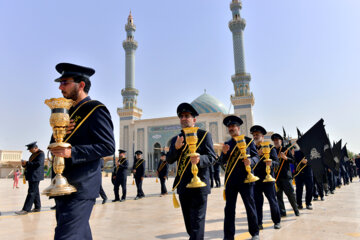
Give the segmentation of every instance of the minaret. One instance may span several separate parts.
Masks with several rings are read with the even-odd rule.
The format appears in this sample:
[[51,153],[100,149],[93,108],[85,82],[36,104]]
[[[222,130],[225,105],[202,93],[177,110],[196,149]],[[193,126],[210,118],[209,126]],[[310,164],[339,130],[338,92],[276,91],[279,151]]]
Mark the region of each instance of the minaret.
[[134,120],[140,119],[142,115],[142,110],[137,107],[137,96],[139,92],[135,87],[135,52],[139,44],[134,40],[134,33],[137,27],[134,25],[133,18],[130,11],[125,29],[127,34],[126,40],[123,43],[123,47],[125,51],[126,56],[125,69],[125,88],[121,92],[123,99],[123,107],[116,110],[120,118],[120,148],[125,150],[128,152],[128,156],[132,156],[134,151],[135,135],[133,127],[134,127]]
[[130,11],[127,23],[125,26],[125,29],[127,33],[127,37],[125,41],[123,41],[123,47],[125,51],[126,55],[125,72],[125,88],[121,92],[123,99],[123,108],[118,108],[118,113],[120,117],[120,120],[133,120],[140,119],[142,115],[142,110],[137,107],[137,99],[138,91],[135,87],[135,52],[138,46],[138,42],[134,40],[134,34],[136,27],[133,22],[133,18]]
[[231,96],[231,101],[234,107],[234,113],[239,116],[240,116],[244,123],[242,126],[242,132],[247,135],[250,135],[249,129],[253,124],[253,120],[252,107],[254,104],[254,97],[250,89],[249,85],[251,78],[250,74],[246,72],[245,65],[245,61],[243,41],[243,33],[246,23],[245,19],[240,17],[240,11],[242,7],[241,1],[237,0],[232,0],[230,7],[232,14],[232,19],[229,23],[229,27],[233,35],[233,48],[234,52],[235,74],[231,78],[234,85],[235,94]]

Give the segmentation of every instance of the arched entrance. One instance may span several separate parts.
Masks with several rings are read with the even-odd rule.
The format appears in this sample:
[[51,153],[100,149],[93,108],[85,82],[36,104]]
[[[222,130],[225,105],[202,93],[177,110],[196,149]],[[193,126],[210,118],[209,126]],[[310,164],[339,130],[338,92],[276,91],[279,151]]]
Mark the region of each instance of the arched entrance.
[[158,143],[156,143],[154,144],[153,155],[152,170],[156,171],[158,163],[159,163],[160,159],[161,149],[161,145]]

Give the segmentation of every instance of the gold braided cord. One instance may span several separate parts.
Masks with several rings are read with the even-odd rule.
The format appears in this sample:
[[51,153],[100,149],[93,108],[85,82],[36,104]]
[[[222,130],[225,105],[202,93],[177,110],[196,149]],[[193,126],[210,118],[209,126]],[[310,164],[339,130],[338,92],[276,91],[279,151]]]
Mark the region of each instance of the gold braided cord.
[[136,164],[135,169],[137,169],[144,161],[144,160],[143,158],[141,162],[140,160],[140,162]]
[[[181,174],[179,181],[176,185],[177,186],[173,187],[172,191],[175,191],[178,186],[180,183],[184,173],[185,173],[185,171],[187,168],[190,162],[190,158],[189,158],[183,171]],[[205,138],[208,132],[206,132],[203,137],[202,139],[196,148],[196,150],[197,150]],[[188,144],[186,144],[185,148],[184,148],[180,157],[181,160],[181,157]],[[178,161],[177,169],[177,171],[179,166],[180,162],[181,161]]]
[[[235,162],[231,170],[228,175],[226,180],[224,184],[224,189],[226,189],[226,185],[230,176],[232,173],[237,163],[241,156],[241,154],[239,154],[239,156]],[[252,143],[253,139],[252,139],[246,147],[247,149],[251,143]],[[236,145],[236,147],[234,149],[238,147]],[[228,166],[227,164],[227,166],[226,169]]]
[[67,142],[72,136],[79,128],[90,115],[99,107],[103,106],[106,107],[103,105],[98,105],[92,109],[85,118],[81,121],[70,135],[64,142]]

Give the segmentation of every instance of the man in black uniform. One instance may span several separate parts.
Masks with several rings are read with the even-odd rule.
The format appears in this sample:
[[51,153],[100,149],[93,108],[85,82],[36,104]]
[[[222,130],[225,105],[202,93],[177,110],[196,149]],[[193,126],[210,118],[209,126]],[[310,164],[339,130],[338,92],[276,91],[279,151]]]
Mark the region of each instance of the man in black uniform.
[[[126,194],[127,190],[126,187],[127,177],[128,161],[126,158],[126,151],[121,149],[119,151],[119,159],[115,162],[115,166],[114,170],[112,174],[112,182],[114,185],[114,190],[115,200],[114,198],[113,202],[119,201],[122,202],[126,200]],[[120,200],[119,193],[119,188],[121,184],[122,190],[122,196]]]
[[[38,142],[34,142],[26,145],[28,149],[32,154],[28,161],[21,161],[22,165],[25,169],[25,177],[29,184],[28,193],[23,207],[21,211],[14,212],[19,215],[24,215],[31,211],[32,212],[39,212],[41,209],[41,204],[39,190],[39,184],[44,178],[44,163],[45,155],[43,151],[38,148],[36,144]],[[34,209],[32,210],[30,209],[34,203]]]
[[220,165],[219,161],[215,161],[214,165],[213,163],[214,174],[214,178],[216,186],[214,187],[219,188],[221,187],[220,174]]
[[[177,161],[177,171],[173,187],[173,191],[177,190],[179,197],[185,224],[187,233],[189,234],[191,240],[197,240],[204,239],[205,221],[207,202],[207,197],[210,192],[209,173],[209,167],[213,162],[216,156],[213,147],[211,134],[203,130],[199,129],[197,133],[198,140],[196,152],[200,155],[191,157],[187,156],[189,150],[183,130],[179,135],[172,138],[166,161],[171,164]],[[191,104],[183,103],[177,107],[177,114],[180,120],[180,124],[182,128],[194,127],[196,122],[197,111],[193,108]],[[193,175],[191,172],[191,164],[196,164],[198,168],[198,176],[206,185],[205,187],[195,188],[186,188],[187,184],[191,182]]]
[[246,159],[240,158],[241,153],[239,148],[237,146],[233,137],[240,136],[240,126],[243,122],[239,117],[231,115],[223,119],[223,124],[228,127],[228,131],[232,138],[223,145],[222,153],[219,160],[222,164],[226,164],[224,188],[225,186],[226,205],[224,210],[225,214],[224,223],[224,239],[229,240],[233,240],[235,233],[235,212],[238,193],[240,193],[243,202],[246,210],[249,231],[252,236],[252,239],[259,239],[259,228],[257,219],[257,215],[254,197],[254,183],[244,183],[247,176],[245,166],[249,166],[253,167],[259,160],[254,142],[249,138],[245,137],[246,143],[248,146],[246,150],[250,157]]
[[274,224],[275,229],[281,229],[280,222],[281,220],[279,206],[276,197],[275,182],[263,182],[267,174],[266,171],[266,166],[270,166],[271,170],[270,175],[274,178],[274,167],[278,165],[278,158],[275,149],[270,145],[271,150],[270,155],[271,162],[264,162],[265,158],[262,151],[261,144],[264,140],[264,136],[267,132],[263,127],[258,125],[255,125],[250,128],[250,131],[253,136],[256,146],[260,160],[253,168],[255,175],[261,179],[255,182],[254,195],[257,213],[259,228],[260,230],[263,229],[263,204],[264,200],[263,193],[268,200],[270,207],[271,217]]
[[360,180],[360,152],[355,158],[355,162],[357,173],[357,174],[359,177],[359,182]]
[[135,198],[135,200],[137,200],[145,197],[145,195],[142,188],[142,185],[145,174],[145,162],[143,158],[142,157],[143,152],[139,150],[135,152],[135,160],[133,166],[133,172],[137,189],[137,194]]
[[295,216],[299,214],[295,193],[292,183],[292,175],[290,165],[290,163],[294,164],[295,163],[292,155],[290,149],[283,146],[283,137],[279,134],[276,133],[271,136],[271,138],[274,143],[276,152],[279,159],[279,166],[275,174],[276,178],[277,194],[277,198],[281,215],[286,217],[286,211],[283,199],[283,193],[284,191],[295,213]]
[[[107,200],[108,199],[106,194],[102,186],[102,184],[100,185],[100,189],[99,193],[101,198],[103,199],[102,204],[105,204]],[[104,160],[105,159],[101,158],[101,170],[103,169],[104,165]]]
[[313,184],[313,173],[311,167],[307,165],[307,160],[304,155],[302,151],[298,150],[294,152],[294,156],[296,164],[295,178],[296,186],[296,196],[298,207],[299,209],[303,209],[302,202],[302,201],[303,188],[305,184],[306,192],[305,201],[307,209],[312,210],[312,203],[311,205],[314,182]]
[[159,196],[163,196],[167,194],[167,190],[165,182],[168,177],[168,171],[169,167],[166,161],[166,154],[165,152],[161,152],[161,155],[160,160],[161,160],[158,165],[157,170],[157,176],[160,180],[161,186],[161,195]]
[[210,187],[213,188],[214,186],[214,170],[213,165],[210,165],[209,167],[210,181]]
[[113,126],[110,114],[107,108],[101,103],[95,100],[91,100],[88,94],[91,84],[89,77],[96,73],[94,69],[89,68],[67,63],[61,63],[56,66],[56,70],[62,75],[54,81],[60,83],[60,89],[64,97],[75,101],[69,112],[71,122],[64,140],[73,146],[69,148],[58,147],[50,149],[53,155],[65,158],[65,168],[63,174],[67,179],[69,183],[75,187],[78,191],[68,195],[55,197],[56,205],[56,215],[57,225],[55,229],[55,240],[63,239],[65,240],[92,239],[91,228],[90,230],[89,220],[95,200],[99,195],[101,180],[101,158],[107,156],[113,155],[115,150],[115,143],[113,133]]

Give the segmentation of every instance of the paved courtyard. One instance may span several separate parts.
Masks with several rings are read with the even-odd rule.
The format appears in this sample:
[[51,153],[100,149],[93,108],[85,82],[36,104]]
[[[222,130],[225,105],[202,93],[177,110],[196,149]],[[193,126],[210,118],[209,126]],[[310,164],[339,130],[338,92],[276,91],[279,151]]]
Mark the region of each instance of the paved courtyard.
[[[103,177],[103,187],[108,196],[110,201],[104,205],[100,204],[102,199],[98,198],[93,210],[90,221],[94,240],[113,239],[132,239],[136,240],[149,239],[169,239],[177,240],[188,239],[182,218],[181,209],[173,208],[171,193],[164,197],[159,197],[160,183],[156,183],[154,178],[147,178],[142,186],[147,197],[138,201],[133,200],[136,194],[136,187],[132,184],[132,178],[128,177],[128,201],[111,203],[114,197],[110,177]],[[309,240],[328,239],[360,239],[360,181],[356,178],[353,183],[336,190],[335,195],[329,195],[324,202],[313,202],[314,210],[301,210],[301,217],[295,217],[288,202],[285,203],[288,210],[288,216],[282,219],[282,229],[274,230],[270,217],[269,208],[266,201],[264,205],[264,230],[260,232],[261,239],[288,240],[305,239]],[[0,179],[0,210],[2,214],[0,218],[0,240],[10,239],[15,240],[48,240],[53,238],[55,224],[55,212],[49,209],[55,204],[45,196],[41,196],[42,206],[42,211],[38,213],[33,213],[23,216],[17,216],[13,213],[21,209],[26,196],[27,186],[21,183],[19,189],[12,189],[12,179]],[[223,221],[224,215],[223,211],[225,203],[222,197],[223,188],[214,188],[209,196],[206,220],[206,228],[205,239],[223,239]],[[237,207],[236,224],[236,239],[249,239],[245,210],[239,195]],[[40,183],[40,191],[49,186],[49,179]],[[171,190],[173,177],[167,182],[168,190]]]

